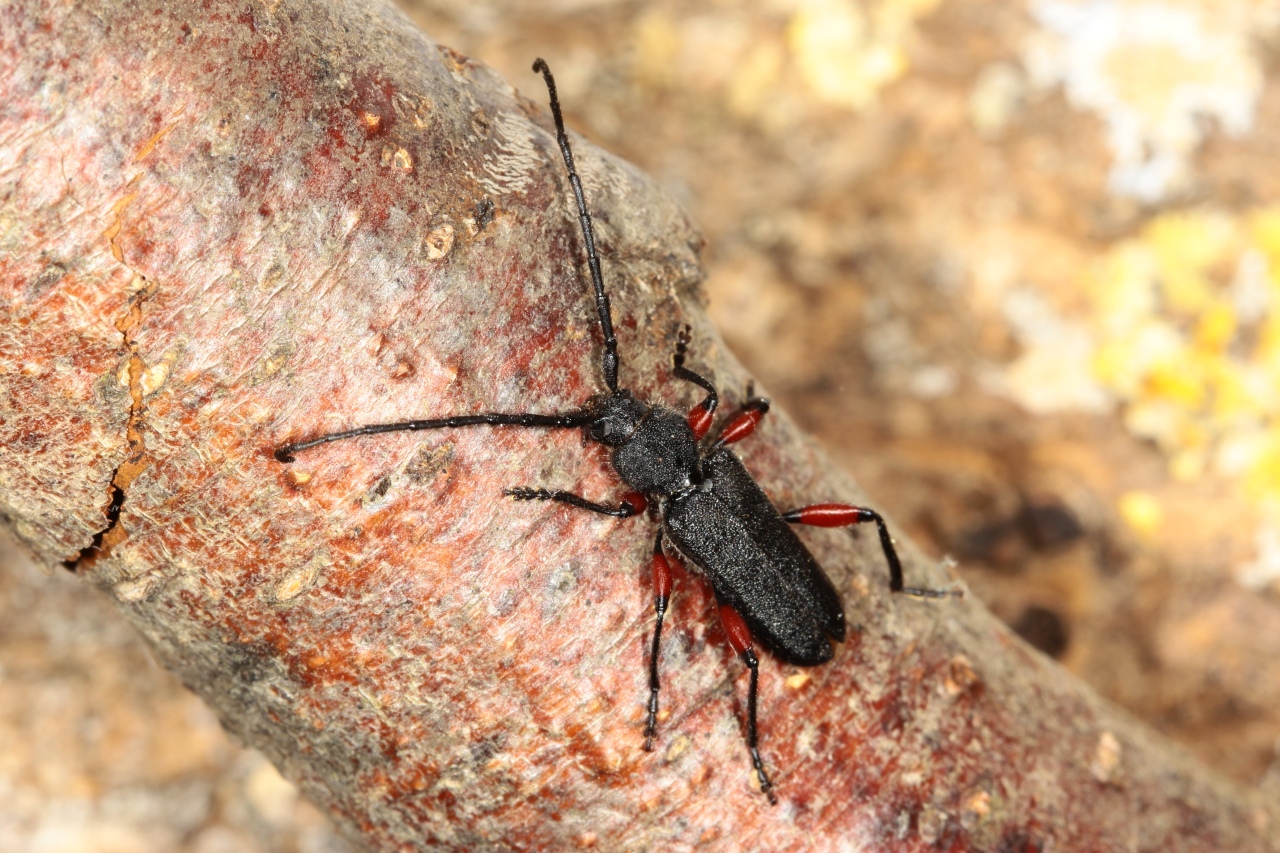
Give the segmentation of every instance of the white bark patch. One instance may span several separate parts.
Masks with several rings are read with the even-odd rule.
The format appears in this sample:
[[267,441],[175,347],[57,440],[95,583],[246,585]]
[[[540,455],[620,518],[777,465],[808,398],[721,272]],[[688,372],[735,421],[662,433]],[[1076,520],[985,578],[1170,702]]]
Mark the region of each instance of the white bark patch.
[[490,195],[499,196],[522,192],[531,183],[531,177],[543,164],[543,155],[535,142],[535,127],[524,118],[512,113],[502,113],[496,119],[493,128],[495,143],[485,157],[482,175],[473,177]]

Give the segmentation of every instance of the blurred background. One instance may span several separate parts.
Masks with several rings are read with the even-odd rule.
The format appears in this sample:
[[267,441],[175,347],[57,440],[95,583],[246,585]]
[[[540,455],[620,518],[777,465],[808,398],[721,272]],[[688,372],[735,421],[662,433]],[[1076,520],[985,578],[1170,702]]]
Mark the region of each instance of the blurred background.
[[[879,507],[935,558],[953,557],[970,589],[1029,642],[1228,777],[1280,791],[1280,88],[1280,3],[1275,0],[524,0],[405,2],[406,12],[436,40],[491,65],[537,103],[546,97],[529,64],[542,55],[555,69],[570,126],[641,167],[678,198],[704,230],[708,306],[723,335],[769,395],[850,470]],[[233,745],[199,702],[159,668],[107,603],[65,571],[46,576],[3,544],[0,563],[0,851],[347,851],[318,815],[258,755]]]

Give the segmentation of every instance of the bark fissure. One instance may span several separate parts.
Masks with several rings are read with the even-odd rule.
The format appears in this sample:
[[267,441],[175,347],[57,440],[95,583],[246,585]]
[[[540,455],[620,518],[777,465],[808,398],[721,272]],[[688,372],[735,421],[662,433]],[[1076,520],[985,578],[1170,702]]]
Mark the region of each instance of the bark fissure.
[[[114,469],[108,488],[108,502],[104,513],[108,523],[94,534],[90,543],[73,558],[63,561],[63,567],[73,572],[83,568],[90,568],[128,537],[128,531],[120,521],[128,489],[134,481],[153,461],[147,452],[144,425],[146,409],[143,383],[146,366],[140,354],[137,333],[143,321],[143,304],[157,291],[157,286],[135,272],[135,283],[140,284],[131,298],[128,310],[116,321],[115,326],[120,333],[127,358],[122,371],[127,382],[130,404],[126,424],[127,459]],[[113,254],[122,262],[114,234],[110,238]]]
[[125,500],[125,491],[115,483],[119,473],[119,467],[113,473],[112,481],[109,488],[110,500],[105,512],[107,523],[105,527],[94,534],[90,544],[81,549],[76,557],[63,561],[63,568],[75,572],[82,566],[91,566],[96,559],[104,553],[104,541],[117,527],[121,510]]

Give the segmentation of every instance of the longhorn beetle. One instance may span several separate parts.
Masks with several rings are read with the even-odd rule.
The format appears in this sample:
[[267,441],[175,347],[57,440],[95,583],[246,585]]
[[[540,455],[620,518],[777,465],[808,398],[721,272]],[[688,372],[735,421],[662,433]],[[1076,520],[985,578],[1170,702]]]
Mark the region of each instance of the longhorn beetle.
[[370,425],[279,446],[274,457],[282,463],[293,462],[297,452],[328,442],[381,433],[481,426],[584,430],[588,439],[612,447],[612,466],[630,489],[616,505],[597,502],[568,491],[521,487],[507,489],[504,494],[519,501],[550,501],[621,519],[641,515],[654,500],[662,523],[652,551],[655,622],[649,665],[649,691],[644,749],[652,751],[659,705],[658,661],[662,626],[672,586],[671,568],[663,541],[704,573],[713,590],[727,640],[749,670],[747,744],[760,787],[771,803],[777,802],[758,748],[757,701],[759,666],[754,640],[787,664],[815,667],[833,658],[832,641],[844,641],[846,629],[841,600],[834,587],[789,524],[834,527],[874,523],[889,570],[890,590],[917,597],[942,598],[953,592],[904,586],[902,566],[883,518],[871,508],[825,502],[779,512],[728,446],[749,436],[770,408],[767,399],[751,395],[714,439],[704,445],[720,398],[712,382],[684,365],[689,338],[687,327],[680,332],[673,360],[673,375],[702,389],[707,395],[685,415],[638,398],[618,384],[618,350],[592,224],[565,128],[554,80],[546,61],[537,58],[532,68],[545,78],[558,143],[577,205],[603,342],[602,370],[607,392],[592,397],[578,410],[552,414],[491,412]]

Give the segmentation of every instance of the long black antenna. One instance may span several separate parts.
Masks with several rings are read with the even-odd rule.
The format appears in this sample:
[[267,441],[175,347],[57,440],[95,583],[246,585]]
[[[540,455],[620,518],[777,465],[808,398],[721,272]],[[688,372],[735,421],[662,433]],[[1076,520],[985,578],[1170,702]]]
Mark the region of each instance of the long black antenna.
[[557,138],[577,204],[595,296],[597,311],[605,343],[602,365],[606,385],[611,393],[617,393],[617,375],[618,365],[617,342],[612,326],[610,302],[604,288],[599,258],[596,250],[591,217],[587,209],[581,181],[576,171],[568,137],[565,128],[553,76],[545,60],[538,58],[533,65],[533,70],[542,74],[549,92],[551,109],[557,133]]
[[564,414],[509,413],[485,413],[361,426],[350,430],[323,435],[313,439],[282,445],[273,452],[278,462],[289,463],[295,461],[296,452],[326,443],[363,436],[402,431],[414,431],[464,427],[480,425],[555,428],[576,428],[586,426],[594,417],[588,412],[572,412]]

